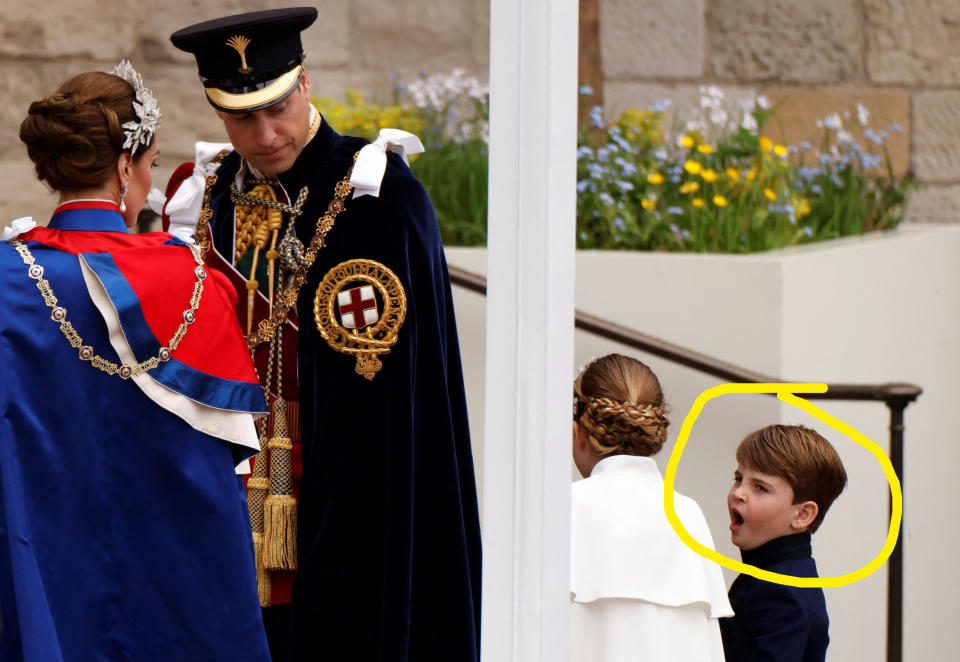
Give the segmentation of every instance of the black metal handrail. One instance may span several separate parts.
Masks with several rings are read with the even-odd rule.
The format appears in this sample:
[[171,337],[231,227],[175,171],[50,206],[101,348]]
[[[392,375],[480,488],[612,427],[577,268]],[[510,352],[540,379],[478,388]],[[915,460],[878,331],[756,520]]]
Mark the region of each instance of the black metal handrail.
[[[575,328],[585,331],[733,383],[781,383],[789,381],[767,376],[580,311],[575,311]],[[888,406],[891,415],[890,434],[890,457],[892,468],[903,486],[903,412],[907,405],[917,399],[922,392],[921,387],[906,383],[887,383],[883,384],[828,384],[826,393],[806,393],[802,396],[807,399],[882,401]],[[888,562],[887,662],[902,662],[902,536],[900,536]],[[452,284],[486,295],[486,277],[452,266],[448,266]],[[904,523],[901,517],[901,532]]]

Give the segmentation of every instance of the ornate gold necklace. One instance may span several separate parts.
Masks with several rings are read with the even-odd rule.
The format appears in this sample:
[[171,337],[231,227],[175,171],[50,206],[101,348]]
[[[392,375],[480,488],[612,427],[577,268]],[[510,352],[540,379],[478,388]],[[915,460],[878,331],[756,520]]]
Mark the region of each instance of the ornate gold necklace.
[[189,325],[195,320],[203,289],[203,282],[207,276],[199,249],[188,246],[197,264],[195,270],[196,280],[190,302],[190,306],[183,314],[183,320],[167,345],[161,348],[157,355],[145,361],[134,364],[117,364],[98,355],[92,346],[84,345],[82,339],[71,323],[67,319],[67,310],[60,305],[49,283],[44,277],[44,267],[38,264],[26,245],[20,240],[15,240],[10,243],[17,250],[28,269],[28,275],[36,281],[36,285],[46,304],[51,310],[51,320],[59,325],[60,330],[72,347],[79,350],[78,358],[111,375],[117,375],[123,379],[127,379],[135,375],[143,374],[155,368],[162,362],[168,361],[171,355],[185,336]]

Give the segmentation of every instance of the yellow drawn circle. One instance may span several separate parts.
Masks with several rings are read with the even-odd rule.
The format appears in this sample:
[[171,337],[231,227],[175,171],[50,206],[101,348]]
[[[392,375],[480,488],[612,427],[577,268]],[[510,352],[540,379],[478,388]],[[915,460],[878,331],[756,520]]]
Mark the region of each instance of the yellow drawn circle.
[[[704,557],[734,571],[778,584],[797,587],[841,587],[863,579],[882,567],[896,545],[902,517],[902,493],[900,483],[886,454],[880,447],[851,426],[837,419],[808,401],[798,397],[793,393],[822,393],[827,391],[827,385],[815,383],[763,383],[741,384],[732,383],[713,387],[700,394],[686,416],[666,469],[664,479],[664,511],[675,532],[690,549]],[[676,514],[674,506],[674,485],[677,468],[694,423],[708,400],[727,394],[756,394],[775,393],[779,399],[801,409],[856,442],[874,455],[883,469],[891,490],[891,514],[888,536],[879,554],[869,563],[853,572],[835,577],[798,577],[771,572],[729,558],[701,544],[688,533]]]

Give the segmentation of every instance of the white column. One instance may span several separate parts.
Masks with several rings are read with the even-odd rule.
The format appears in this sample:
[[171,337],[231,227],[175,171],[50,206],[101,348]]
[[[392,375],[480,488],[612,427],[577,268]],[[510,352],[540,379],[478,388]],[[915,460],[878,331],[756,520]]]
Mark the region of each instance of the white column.
[[491,0],[490,129],[487,326],[483,508],[484,536],[482,650],[483,662],[562,662],[568,659],[569,531],[569,500],[573,359],[573,319],[576,164],[578,5],[576,0]]

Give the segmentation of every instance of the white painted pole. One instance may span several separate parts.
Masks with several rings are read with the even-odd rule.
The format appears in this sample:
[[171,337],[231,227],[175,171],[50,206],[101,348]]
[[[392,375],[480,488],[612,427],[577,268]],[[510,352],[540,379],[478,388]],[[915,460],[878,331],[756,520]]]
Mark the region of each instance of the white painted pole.
[[484,532],[482,655],[483,662],[563,662],[568,659],[569,533],[569,499],[573,358],[573,323],[576,157],[578,12],[577,0],[491,0],[490,130],[487,323],[483,510]]

